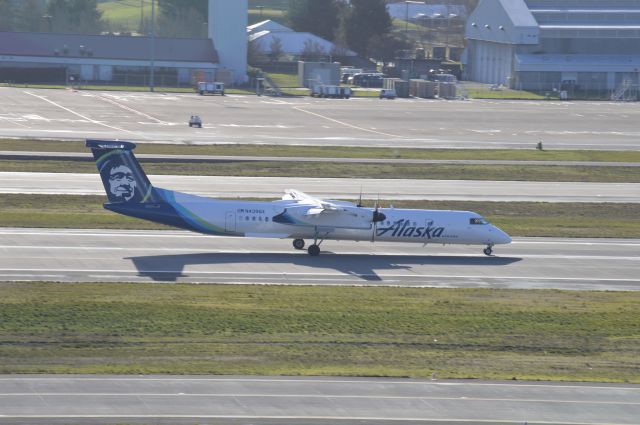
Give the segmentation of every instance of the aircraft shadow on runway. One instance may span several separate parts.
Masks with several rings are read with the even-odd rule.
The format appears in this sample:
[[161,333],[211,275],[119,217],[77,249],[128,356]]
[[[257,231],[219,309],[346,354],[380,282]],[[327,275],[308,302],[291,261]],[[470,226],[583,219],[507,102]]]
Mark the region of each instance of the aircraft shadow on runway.
[[[505,266],[520,261],[518,257],[492,257],[480,256],[476,257],[409,255],[386,255],[382,256],[361,254],[333,254],[324,252],[318,257],[312,257],[302,253],[205,253],[132,257],[125,258],[133,262],[141,277],[148,277],[155,281],[175,282],[180,278],[189,278],[189,273],[184,271],[186,267],[192,265],[200,265],[223,266],[213,268],[218,274],[226,272],[224,265],[237,264],[248,264],[258,263],[273,266],[284,275],[287,271],[277,265],[292,265],[312,268],[320,273],[323,269],[334,270],[348,276],[354,277],[366,281],[384,281],[375,271],[398,271],[411,272],[415,266],[441,265],[454,266]],[[265,272],[266,275],[278,273]],[[293,276],[296,272],[290,272]],[[233,270],[228,273],[233,274]]]

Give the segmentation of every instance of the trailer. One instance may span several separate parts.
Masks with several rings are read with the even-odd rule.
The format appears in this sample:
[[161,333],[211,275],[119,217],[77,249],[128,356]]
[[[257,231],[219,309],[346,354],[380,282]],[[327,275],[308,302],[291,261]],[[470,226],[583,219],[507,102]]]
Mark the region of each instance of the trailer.
[[212,94],[212,95],[217,94],[224,96],[224,83],[220,82],[198,82],[197,88],[197,92],[201,95]]
[[329,85],[313,83],[310,88],[310,96],[313,97],[336,98],[344,98],[348,99],[352,94],[351,88],[334,85]]

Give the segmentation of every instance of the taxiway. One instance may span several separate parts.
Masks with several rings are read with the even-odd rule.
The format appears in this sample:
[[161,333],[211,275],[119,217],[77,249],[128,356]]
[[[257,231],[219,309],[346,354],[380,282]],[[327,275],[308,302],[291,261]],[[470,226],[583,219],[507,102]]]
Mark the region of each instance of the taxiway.
[[0,424],[14,424],[155,423],[163,424],[204,423],[209,424],[312,425],[365,423],[385,425],[405,423],[414,424],[503,424],[622,425],[636,424],[640,413],[640,387],[636,385],[590,384],[530,382],[435,381],[374,378],[324,378],[200,376],[89,376],[71,375],[14,376],[0,376]]
[[[640,203],[640,183],[601,183],[453,180],[371,179],[276,177],[192,176],[150,175],[149,179],[155,186],[205,196],[225,198],[260,198],[279,199],[286,189],[294,188],[324,199],[358,199],[361,189],[365,199],[406,200],[452,200],[497,201],[562,202],[599,202]],[[71,173],[42,173],[0,172],[0,193],[103,195],[104,189],[97,172],[89,174]]]
[[[306,97],[284,99],[243,95],[219,97],[158,93],[54,90],[2,87],[0,91],[3,101],[0,111],[0,137],[65,139],[116,138],[141,142],[184,143],[228,143],[365,146],[433,148],[502,148],[533,149],[540,140],[548,148],[569,149],[637,150],[640,146],[640,134],[635,123],[640,122],[640,105],[634,103],[487,100],[451,101],[416,99],[398,99],[392,102],[369,98],[354,98],[347,100],[317,99]],[[187,121],[191,114],[201,115],[205,128],[188,128]]]

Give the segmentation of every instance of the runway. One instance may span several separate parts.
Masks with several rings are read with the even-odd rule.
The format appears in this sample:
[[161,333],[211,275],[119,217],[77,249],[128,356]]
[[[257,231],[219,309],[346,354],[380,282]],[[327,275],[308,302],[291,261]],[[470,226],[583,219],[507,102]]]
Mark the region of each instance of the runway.
[[[151,143],[155,142],[189,144],[235,143],[256,144],[364,146],[430,148],[502,148],[533,149],[540,140],[550,149],[639,150],[640,134],[635,123],[640,122],[640,105],[632,103],[487,100],[453,101],[414,99],[380,100],[376,98],[329,99],[299,98],[275,98],[240,95],[220,97],[175,94],[128,92],[51,90],[1,87],[0,91],[3,101],[0,107],[0,137],[65,139],[112,138]],[[202,116],[204,129],[189,128],[186,123],[191,113]]]
[[22,376],[0,375],[0,424],[25,423],[35,424],[134,423],[187,424],[263,424],[317,425],[362,423],[367,424],[396,424],[405,423],[438,424],[518,424],[609,425],[636,424],[640,413],[640,386],[630,385],[554,383],[534,382],[430,381],[402,379],[367,378],[336,378],[164,376],[104,376],[56,375]]
[[[324,199],[358,199],[361,190],[365,199],[403,200],[455,200],[515,202],[519,201],[540,202],[599,202],[640,203],[640,183],[531,182],[525,181],[434,180],[325,178],[273,177],[192,176],[150,175],[149,179],[155,186],[205,196],[224,198],[257,198],[280,199],[285,189],[294,188]],[[104,189],[98,174],[0,172],[0,193],[103,195]]]
[[494,257],[486,257],[481,252],[481,247],[383,243],[327,241],[322,245],[324,252],[318,257],[311,257],[303,251],[294,251],[289,240],[214,237],[179,231],[127,231],[0,228],[0,281],[109,282],[171,282],[296,285],[355,285],[376,286],[502,288],[552,288],[572,290],[640,290],[640,240],[525,238],[516,238],[511,245],[496,247]]

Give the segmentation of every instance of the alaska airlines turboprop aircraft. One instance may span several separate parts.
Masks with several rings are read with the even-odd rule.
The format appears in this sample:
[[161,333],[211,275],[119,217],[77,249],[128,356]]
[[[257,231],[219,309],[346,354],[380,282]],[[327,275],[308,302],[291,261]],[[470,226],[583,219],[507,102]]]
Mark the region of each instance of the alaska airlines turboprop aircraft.
[[214,199],[153,187],[133,153],[135,143],[120,141],[98,140],[87,140],[86,144],[92,151],[109,200],[103,207],[117,213],[206,234],[242,237],[292,238],[294,248],[302,250],[305,245],[304,239],[313,239],[313,244],[308,247],[308,253],[313,256],[319,255],[321,243],[325,240],[386,241],[431,244],[460,244],[485,246],[483,253],[490,256],[494,245],[511,243],[511,238],[506,233],[489,223],[477,213],[462,211],[397,209],[393,208],[368,208],[350,202],[318,199],[295,190],[287,190],[281,200],[269,202],[239,201]]

